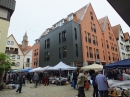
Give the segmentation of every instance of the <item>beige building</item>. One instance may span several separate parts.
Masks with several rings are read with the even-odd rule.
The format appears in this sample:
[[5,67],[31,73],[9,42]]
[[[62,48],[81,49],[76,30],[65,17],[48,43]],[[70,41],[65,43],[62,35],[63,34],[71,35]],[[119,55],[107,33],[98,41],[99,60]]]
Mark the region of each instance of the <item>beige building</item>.
[[14,11],[15,7],[15,0],[0,0],[0,52],[5,52],[6,42],[8,31],[10,20],[11,17]]
[[24,55],[19,46],[13,35],[10,35],[7,39],[6,48],[5,52],[10,58],[11,59],[16,63],[16,66],[12,66],[11,70],[12,69],[22,69],[23,68],[24,56]]

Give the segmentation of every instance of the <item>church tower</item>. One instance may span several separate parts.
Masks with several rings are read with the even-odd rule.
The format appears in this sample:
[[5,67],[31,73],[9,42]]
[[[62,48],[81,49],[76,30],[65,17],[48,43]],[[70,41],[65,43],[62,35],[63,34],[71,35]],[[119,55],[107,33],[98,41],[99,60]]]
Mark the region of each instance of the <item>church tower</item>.
[[26,32],[24,36],[23,35],[22,47],[24,49],[26,49],[28,46],[28,37]]

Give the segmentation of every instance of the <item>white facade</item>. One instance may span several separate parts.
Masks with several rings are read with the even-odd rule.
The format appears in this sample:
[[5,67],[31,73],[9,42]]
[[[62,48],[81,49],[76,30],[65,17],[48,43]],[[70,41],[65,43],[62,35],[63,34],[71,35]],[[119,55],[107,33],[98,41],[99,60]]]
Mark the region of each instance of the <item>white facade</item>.
[[11,58],[9,59],[13,59],[11,60],[16,63],[16,66],[12,66],[11,69],[22,69],[23,67],[23,62],[24,56],[21,50],[18,45],[18,44],[15,39],[13,35],[10,35],[7,39],[6,45],[6,49],[5,53]]
[[28,51],[26,55],[25,53],[24,62],[24,69],[31,68],[32,66],[32,48],[29,52]]
[[130,39],[129,36],[127,41],[125,41],[127,53],[128,58],[130,58]]
[[119,36],[117,41],[118,45],[119,55],[120,53],[120,60],[123,60],[128,58],[126,47],[126,45],[124,39],[124,35],[122,30],[120,26],[119,32]]

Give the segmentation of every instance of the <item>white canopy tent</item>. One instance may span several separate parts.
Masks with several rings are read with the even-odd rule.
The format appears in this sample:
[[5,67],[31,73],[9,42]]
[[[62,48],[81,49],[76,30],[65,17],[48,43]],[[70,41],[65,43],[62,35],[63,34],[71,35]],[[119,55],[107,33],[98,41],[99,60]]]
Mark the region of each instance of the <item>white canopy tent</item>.
[[58,64],[53,67],[46,69],[49,70],[76,70],[78,68],[76,67],[72,67],[68,65],[64,64],[66,63],[60,62]]
[[49,66],[45,66],[45,67],[37,69],[36,71],[38,72],[42,72],[50,68],[51,69],[53,67]]
[[94,64],[86,66],[85,66],[80,69],[87,70],[102,70],[103,68],[103,66],[98,64]]
[[39,68],[35,68],[29,71],[30,72],[34,72],[42,68],[43,67],[37,67]]

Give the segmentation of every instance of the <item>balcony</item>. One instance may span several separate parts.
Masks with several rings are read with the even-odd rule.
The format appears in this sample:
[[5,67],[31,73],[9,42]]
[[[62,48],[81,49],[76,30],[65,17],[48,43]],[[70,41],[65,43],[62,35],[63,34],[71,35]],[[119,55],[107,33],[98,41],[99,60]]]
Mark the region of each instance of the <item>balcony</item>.
[[10,54],[18,54],[18,51],[12,51],[6,50],[5,53]]

